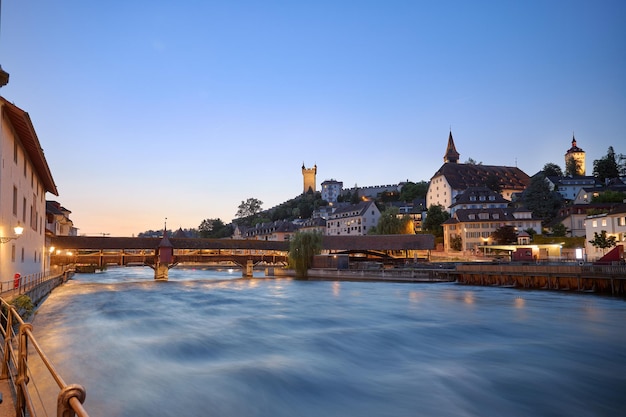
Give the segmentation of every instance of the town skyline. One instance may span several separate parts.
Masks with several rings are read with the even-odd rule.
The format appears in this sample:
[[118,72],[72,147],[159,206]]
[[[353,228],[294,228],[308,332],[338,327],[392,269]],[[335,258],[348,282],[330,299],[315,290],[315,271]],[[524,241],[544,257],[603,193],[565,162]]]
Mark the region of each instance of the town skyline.
[[1,95],[29,113],[59,190],[59,196],[46,196],[67,208],[80,234],[108,233],[113,236],[130,236],[162,224],[166,217],[172,229],[197,227],[205,218],[218,218],[230,223],[241,201],[254,196],[269,208],[296,196],[302,189],[301,164],[318,166],[318,184],[330,178],[342,181],[345,187],[428,181],[442,164],[448,133],[451,129],[462,162],[471,159],[486,165],[516,166],[531,176],[548,163],[562,164],[573,135],[587,155],[587,174],[592,172],[592,161],[604,157],[610,145],[620,154],[626,127],[626,60],[621,39],[626,38],[626,6],[622,2],[498,4],[452,2],[444,6],[400,1],[382,5],[351,2],[282,5],[248,2],[236,5],[209,2],[178,7],[159,2],[59,6],[41,1],[3,3],[0,48],[3,69],[12,76]]

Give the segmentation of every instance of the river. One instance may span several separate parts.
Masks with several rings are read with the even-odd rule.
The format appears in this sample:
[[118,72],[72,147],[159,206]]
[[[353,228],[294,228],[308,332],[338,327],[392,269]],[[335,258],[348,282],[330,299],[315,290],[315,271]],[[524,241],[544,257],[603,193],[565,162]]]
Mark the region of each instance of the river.
[[[37,339],[67,383],[79,383],[87,388],[85,406],[91,417],[152,416],[288,417],[390,416],[464,417],[565,416],[592,417],[626,415],[626,302],[622,299],[585,294],[462,286],[451,283],[418,284],[412,283],[316,281],[263,278],[242,279],[240,271],[171,269],[169,282],[154,282],[151,268],[113,268],[98,274],[79,274],[51,294],[39,308],[33,323]],[[41,382],[38,388],[45,399],[46,384]]]

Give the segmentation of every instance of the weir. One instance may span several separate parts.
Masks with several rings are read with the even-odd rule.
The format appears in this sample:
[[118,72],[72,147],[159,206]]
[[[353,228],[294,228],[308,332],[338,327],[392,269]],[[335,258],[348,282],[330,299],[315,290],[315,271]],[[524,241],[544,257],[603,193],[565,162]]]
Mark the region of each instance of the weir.
[[530,265],[508,264],[496,265],[474,264],[463,264],[457,266],[452,274],[456,276],[457,282],[461,284],[489,286],[502,286],[532,289],[540,289],[563,290],[601,293],[615,295],[626,295],[626,266],[622,265]]

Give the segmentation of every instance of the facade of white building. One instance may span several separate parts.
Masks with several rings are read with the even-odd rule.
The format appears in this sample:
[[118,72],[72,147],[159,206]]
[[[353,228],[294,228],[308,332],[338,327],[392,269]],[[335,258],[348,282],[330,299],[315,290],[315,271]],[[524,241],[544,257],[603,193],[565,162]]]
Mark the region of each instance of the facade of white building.
[[587,260],[594,261],[602,257],[609,249],[603,249],[593,246],[589,241],[594,239],[596,232],[599,236],[602,231],[606,231],[607,236],[615,236],[617,245],[626,245],[626,204],[620,204],[610,211],[611,212],[596,215],[588,216],[585,223],[586,229],[586,235],[585,248],[587,256]]
[[376,226],[381,214],[374,201],[365,201],[357,204],[344,206],[336,209],[329,217],[326,224],[326,235],[367,235],[370,229]]
[[322,190],[321,191],[321,195],[322,199],[330,203],[336,203],[343,190],[343,182],[332,179],[330,180],[326,180],[321,183]]
[[[49,260],[46,248],[46,193],[58,195],[57,189],[28,113],[9,102],[5,98],[0,97],[0,233],[0,237],[4,238],[0,244],[0,282],[12,280],[15,274],[26,275],[45,272],[48,267]],[[17,239],[14,233],[14,227],[19,225],[23,227],[23,232]]]
[[498,208],[482,208],[480,209],[459,209],[455,211],[451,218],[442,224],[444,235],[444,251],[453,251],[452,244],[453,239],[460,237],[462,244],[462,250],[467,251],[477,251],[479,246],[496,245],[491,235],[499,228],[505,226],[511,226],[516,228],[519,232],[532,229],[537,233],[541,233],[541,220],[532,217],[532,213],[524,209]]

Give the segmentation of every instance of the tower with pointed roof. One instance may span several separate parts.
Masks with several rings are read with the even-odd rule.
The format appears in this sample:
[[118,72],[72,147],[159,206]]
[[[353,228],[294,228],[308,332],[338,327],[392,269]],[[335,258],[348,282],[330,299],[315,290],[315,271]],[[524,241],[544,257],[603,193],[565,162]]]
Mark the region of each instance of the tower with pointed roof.
[[458,163],[458,162],[460,155],[457,151],[454,142],[451,131],[450,130],[446,151],[444,157],[444,163]]
[[572,158],[576,163],[576,175],[582,176],[586,176],[585,159],[585,151],[577,146],[577,143],[574,135],[573,135],[571,148],[565,153],[565,161],[566,171],[569,162]]

